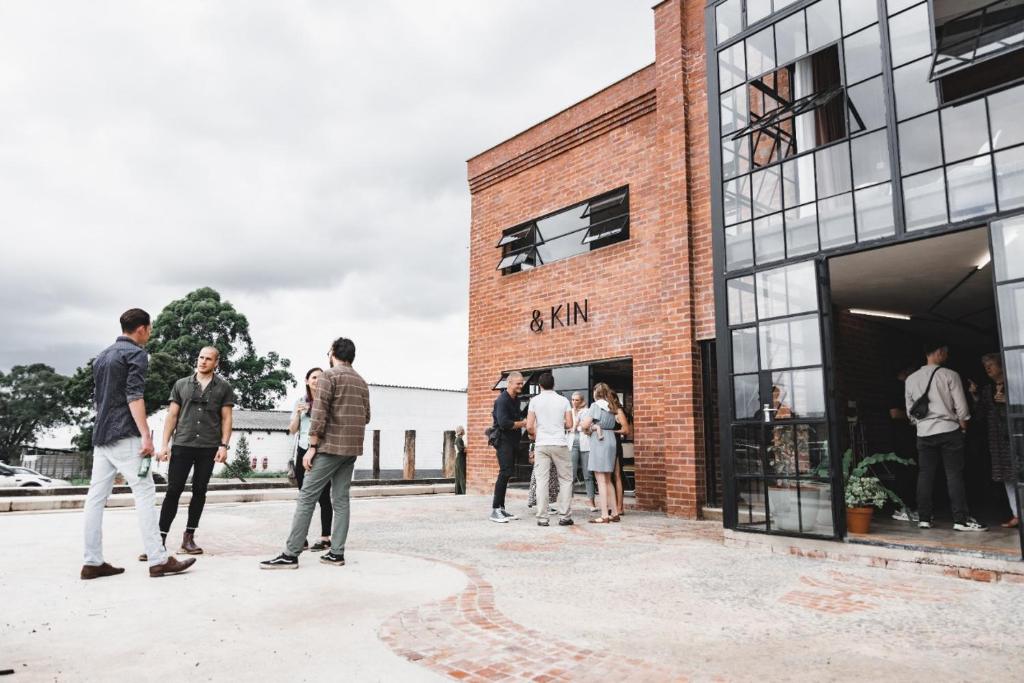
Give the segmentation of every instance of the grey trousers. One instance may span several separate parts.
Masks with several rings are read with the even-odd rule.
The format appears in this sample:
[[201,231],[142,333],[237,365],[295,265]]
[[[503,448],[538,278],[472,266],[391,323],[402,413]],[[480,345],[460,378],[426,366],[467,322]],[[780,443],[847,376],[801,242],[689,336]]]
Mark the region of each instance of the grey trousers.
[[350,516],[349,504],[351,484],[356,456],[340,456],[321,453],[317,453],[311,470],[305,474],[302,488],[299,493],[290,533],[287,540],[286,554],[297,557],[301,553],[308,534],[312,517],[316,503],[326,485],[331,484],[334,515],[331,537],[331,552],[338,555],[343,555],[348,532]]
[[564,518],[571,516],[572,485],[571,458],[568,448],[563,445],[559,446],[551,445],[540,445],[535,447],[535,461],[534,470],[536,474],[537,492],[537,511],[536,516],[540,519],[547,519],[549,515],[548,505],[549,489],[549,477],[553,474],[558,477],[560,488],[556,505],[559,515]]
[[577,434],[575,438],[571,451],[572,469],[573,480],[575,478],[578,465],[581,469],[586,492],[586,496],[588,500],[595,500],[595,484],[594,473],[588,468],[589,455],[589,451],[581,451],[579,447],[579,438]]

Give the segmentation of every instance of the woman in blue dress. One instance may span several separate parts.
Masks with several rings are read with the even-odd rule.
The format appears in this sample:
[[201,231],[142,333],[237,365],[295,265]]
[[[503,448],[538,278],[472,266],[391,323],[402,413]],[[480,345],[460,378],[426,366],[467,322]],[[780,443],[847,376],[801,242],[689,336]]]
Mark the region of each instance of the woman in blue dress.
[[[613,432],[620,424],[625,425],[626,418],[616,395],[607,384],[602,382],[595,385],[593,391],[594,402],[582,419],[581,426],[584,431],[591,435],[588,468],[594,472],[598,487],[598,507],[601,512],[601,516],[588,520],[592,523],[618,522],[620,511],[612,481],[616,460],[616,439]],[[604,433],[602,438],[598,438],[597,429],[598,425]],[[611,515],[605,516],[610,509]]]

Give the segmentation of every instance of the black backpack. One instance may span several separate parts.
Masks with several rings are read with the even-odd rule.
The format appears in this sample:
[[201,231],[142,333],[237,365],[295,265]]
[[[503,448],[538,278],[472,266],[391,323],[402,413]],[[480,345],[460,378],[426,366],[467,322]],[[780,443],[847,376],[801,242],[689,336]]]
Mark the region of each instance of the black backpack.
[[910,410],[910,415],[916,419],[921,420],[925,418],[929,411],[929,400],[928,396],[930,391],[930,387],[935,375],[940,368],[936,368],[930,377],[923,395],[914,401]]

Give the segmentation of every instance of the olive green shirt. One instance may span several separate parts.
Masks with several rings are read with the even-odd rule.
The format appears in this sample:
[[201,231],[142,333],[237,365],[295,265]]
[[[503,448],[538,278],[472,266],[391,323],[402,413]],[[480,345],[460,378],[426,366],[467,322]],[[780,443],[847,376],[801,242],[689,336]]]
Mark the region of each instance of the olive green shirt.
[[204,390],[194,374],[174,382],[169,401],[179,404],[180,410],[173,438],[174,445],[193,447],[218,447],[222,442],[222,426],[221,407],[235,405],[235,395],[230,384],[215,374]]

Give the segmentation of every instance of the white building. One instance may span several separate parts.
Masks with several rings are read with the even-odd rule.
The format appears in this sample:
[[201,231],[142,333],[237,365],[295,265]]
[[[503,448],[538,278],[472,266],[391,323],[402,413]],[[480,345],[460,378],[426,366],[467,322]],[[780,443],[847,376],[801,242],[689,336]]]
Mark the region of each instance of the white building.
[[[367,425],[364,446],[364,456],[357,461],[356,471],[372,470],[373,432],[380,430],[380,466],[382,471],[403,469],[405,430],[416,430],[416,472],[439,471],[442,467],[444,432],[465,424],[467,405],[466,391],[416,387],[370,384],[371,423]],[[296,437],[287,433],[291,410],[255,411],[236,409],[234,413],[230,457],[237,453],[237,444],[243,433],[247,438],[251,458],[255,458],[257,471],[284,471],[295,452]],[[149,422],[154,431],[154,440],[159,449],[166,412],[162,410],[149,417]],[[166,472],[167,463],[158,463],[157,471]]]

